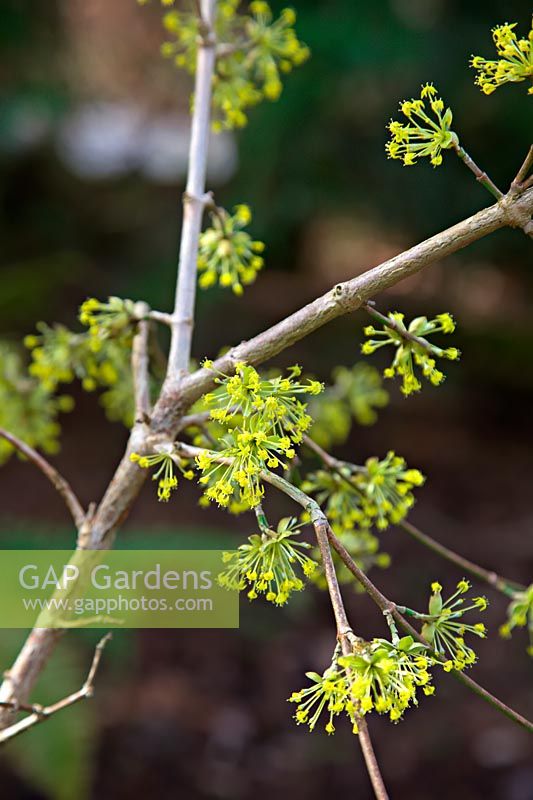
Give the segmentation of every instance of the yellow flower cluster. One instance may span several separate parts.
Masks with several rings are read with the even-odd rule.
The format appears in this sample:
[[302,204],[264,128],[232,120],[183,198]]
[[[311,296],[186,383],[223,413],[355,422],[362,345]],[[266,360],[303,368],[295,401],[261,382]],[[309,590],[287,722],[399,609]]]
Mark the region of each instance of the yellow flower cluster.
[[37,326],[39,333],[26,336],[24,340],[25,346],[31,350],[32,362],[28,369],[29,373],[38,380],[46,392],[54,392],[60,383],[72,383],[76,378],[80,380],[84,390],[90,392],[100,389],[105,389],[100,399],[110,419],[123,421],[128,427],[133,421],[133,394],[130,361],[131,336],[128,332],[115,338],[100,338],[87,333],[75,333],[61,325],[50,326],[40,322]]
[[312,685],[291,694],[289,702],[298,704],[294,718],[298,724],[306,724],[310,731],[314,730],[324,710],[328,714],[325,730],[329,735],[335,732],[334,718],[345,712],[351,720],[355,734],[357,730],[355,707],[349,695],[349,680],[345,669],[334,660],[331,666],[321,675],[314,672],[307,672],[306,677],[310,679]]
[[309,410],[314,422],[309,434],[321,446],[328,449],[333,445],[345,442],[350,432],[353,420],[364,426],[375,424],[377,417],[377,410],[385,407],[390,399],[388,393],[383,387],[381,375],[377,369],[362,361],[351,368],[340,366],[335,368],[332,375],[332,384],[326,388],[323,394],[310,403]]
[[[527,38],[519,39],[515,31],[516,23],[512,24],[506,23],[494,28],[492,32],[498,56],[498,60],[489,60],[479,56],[473,56],[470,63],[472,67],[478,71],[476,83],[486,95],[490,95],[500,86],[506,83],[514,83],[533,79],[533,23]],[[533,86],[529,86],[528,94],[533,94]]]
[[460,351],[456,348],[439,348],[424,338],[435,333],[451,334],[455,329],[455,323],[451,315],[447,313],[438,314],[434,319],[429,320],[425,317],[417,317],[406,327],[404,323],[404,315],[398,312],[391,312],[388,316],[392,324],[390,328],[386,323],[382,329],[377,329],[373,326],[367,326],[364,330],[365,336],[380,338],[376,339],[372,338],[362,344],[361,351],[364,355],[368,355],[385,346],[392,345],[397,349],[391,366],[384,370],[384,377],[391,378],[397,375],[402,377],[402,393],[407,396],[421,389],[421,383],[415,374],[415,366],[420,368],[424,377],[436,386],[444,381],[446,375],[436,367],[435,357],[457,360],[460,356]]
[[[264,99],[277,100],[282,90],[281,76],[304,62],[309,56],[309,49],[299,41],[294,30],[296,15],[293,9],[285,8],[275,20],[268,3],[260,0],[249,3],[249,13],[239,13],[239,0],[222,0],[217,5],[215,24],[215,35],[219,48],[213,84],[213,105],[219,116],[213,123],[214,131],[242,127],[247,123],[247,110]],[[162,53],[164,57],[173,59],[175,65],[194,73],[198,43],[201,32],[199,19],[196,13],[173,10],[164,15],[164,26],[172,38],[163,44]],[[170,0],[162,0],[164,6],[174,5]]]
[[306,673],[313,685],[292,694],[288,702],[298,703],[295,717],[297,724],[308,724],[310,731],[314,729],[323,711],[327,712],[328,720],[325,726],[326,733],[332,734],[335,730],[334,718],[345,713],[352,723],[354,733],[358,733],[356,717],[374,711],[380,714],[388,714],[391,721],[398,722],[410,704],[418,705],[417,692],[419,687],[427,697],[435,692],[429,671],[434,662],[428,655],[425,647],[407,636],[394,643],[381,639],[374,639],[370,642],[359,642],[355,645],[353,655],[335,656],[331,666],[322,674]]
[[407,124],[392,120],[388,126],[392,139],[386,145],[386,150],[389,158],[402,160],[405,166],[414,165],[418,159],[428,157],[433,166],[439,166],[443,160],[442,151],[458,145],[458,136],[451,130],[452,118],[452,113],[450,109],[445,107],[442,99],[437,96],[437,91],[432,84],[427,84],[422,87],[420,98],[403,101],[400,105],[401,111],[408,120]]
[[408,468],[404,459],[389,451],[385,459],[369,458],[363,468],[346,463],[334,472],[320,470],[307,476],[302,485],[302,490],[315,495],[317,500],[321,505],[325,504],[325,512],[332,523],[340,525],[344,530],[350,530],[355,526],[365,529],[376,527],[380,530],[386,529],[391,523],[396,524],[404,518],[415,501],[412,491],[414,487],[422,486],[425,480],[423,474],[417,469]]
[[287,466],[283,459],[292,459],[295,454],[290,438],[286,436],[269,435],[262,429],[257,420],[251,419],[242,428],[229,431],[220,441],[220,450],[204,452],[196,458],[196,463],[202,474],[199,483],[206,487],[205,497],[223,507],[227,507],[232,503],[244,504],[248,508],[255,507],[260,503],[264,493],[260,477],[263,469],[274,469]]
[[[58,413],[71,411],[75,405],[73,399],[66,395],[55,395],[49,391],[37,380],[28,376],[22,354],[18,347],[7,342],[0,342],[0,427],[14,434],[31,446],[41,449],[50,454],[56,453],[59,449],[59,441],[60,427],[57,421]],[[5,439],[0,439],[0,464],[5,462],[15,450]]]
[[90,340],[90,347],[95,352],[101,350],[103,339],[120,337],[126,333],[131,332],[132,324],[136,321],[135,304],[132,300],[111,296],[106,303],[100,301],[95,298],[88,298],[80,307],[79,319],[81,323],[89,328]]
[[307,542],[295,539],[300,533],[295,518],[285,518],[279,521],[277,531],[270,530],[260,535],[253,535],[235,551],[224,553],[223,560],[228,566],[218,577],[218,583],[226,589],[242,591],[248,588],[248,598],[252,600],[263,594],[268,601],[280,606],[287,602],[291,593],[304,589],[304,582],[295,569],[301,570],[302,576],[309,577],[316,571],[317,563],[303,552],[311,547]]
[[171,492],[177,488],[178,484],[178,479],[174,472],[176,466],[185,479],[192,480],[194,477],[194,471],[189,468],[186,461],[178,457],[173,451],[170,446],[161,452],[148,455],[141,455],[135,452],[131,453],[130,460],[141,468],[146,469],[159,465],[159,469],[152,475],[152,480],[159,482],[157,492],[159,500],[167,502],[171,496]]
[[265,99],[271,101],[278,100],[283,88],[281,75],[304,63],[309,56],[309,49],[299,41],[293,27],[296,21],[296,14],[292,8],[283,9],[279,17],[274,22],[269,3],[257,0],[249,5],[250,15],[236,15],[229,35],[224,41],[242,41],[242,50],[238,47],[232,55],[219,59],[213,89],[213,103],[222,116],[212,124],[215,131],[243,127],[247,122],[247,110]]
[[[297,380],[301,375],[301,368],[296,365],[288,369],[288,374],[285,378],[281,375],[268,379],[262,378],[254,367],[241,362],[235,366],[235,374],[231,376],[222,374],[214,380],[220,387],[203,397],[206,406],[211,408],[211,418],[220,422],[227,423],[241,415],[246,418],[253,416],[261,418],[265,428],[275,427],[277,433],[288,432],[294,443],[301,443],[303,433],[308,429],[312,422],[311,418],[306,412],[306,404],[297,401],[296,395],[319,395],[323,390],[323,384],[315,379],[302,383]],[[212,369],[212,362],[205,361],[204,366]]]
[[[292,459],[295,454],[294,445],[301,442],[304,431],[308,429],[312,421],[306,411],[306,404],[296,399],[299,394],[319,394],[323,387],[317,380],[301,384],[297,379],[301,372],[299,367],[292,367],[288,376],[263,379],[253,367],[239,362],[233,376],[223,375],[215,380],[220,387],[203,397],[203,402],[211,411],[211,417],[222,425],[227,432],[220,440],[220,448],[200,455],[196,462],[203,474],[199,481],[206,486],[205,498],[226,507],[235,502],[251,507],[259,503],[263,494],[260,475],[262,470],[286,466],[284,459]],[[203,366],[211,368],[213,362],[206,361]]]
[[95,348],[91,338],[85,334],[75,334],[62,325],[50,327],[43,323],[38,323],[39,335],[27,335],[23,342],[31,351],[33,360],[29,368],[30,374],[38,378],[48,391],[54,391],[58,384],[72,382],[76,377],[81,380],[83,388],[87,391],[94,391],[99,385],[112,386],[118,379],[119,375],[115,362],[115,351],[111,358],[107,349],[101,352],[101,347]]
[[515,627],[527,627],[529,635],[529,644],[527,651],[530,656],[533,656],[533,584],[522,591],[516,591],[513,599],[509,605],[507,612],[507,622],[500,626],[499,633],[504,638],[510,638]]
[[469,633],[484,639],[486,630],[484,623],[468,624],[464,623],[461,619],[465,613],[476,609],[482,611],[486,610],[489,601],[483,596],[473,597],[469,605],[465,605],[462,595],[468,592],[471,586],[467,580],[463,579],[457,583],[456,591],[446,601],[442,600],[442,587],[437,581],[431,585],[432,593],[429,601],[428,614],[418,616],[425,619],[422,629],[422,634],[428,643],[442,656],[450,655],[443,665],[444,671],[463,670],[475,663],[477,657],[473,649],[466,644],[464,638],[465,634]]
[[257,274],[264,264],[264,260],[260,254],[264,251],[265,245],[260,241],[254,241],[244,229],[251,221],[252,217],[249,206],[242,204],[235,207],[233,216],[223,209],[218,209],[211,214],[212,225],[200,235],[198,259],[198,269],[200,273],[199,284],[201,288],[208,288],[218,283],[223,287],[231,287],[234,293],[240,296],[243,292],[243,285],[249,285],[255,281]]

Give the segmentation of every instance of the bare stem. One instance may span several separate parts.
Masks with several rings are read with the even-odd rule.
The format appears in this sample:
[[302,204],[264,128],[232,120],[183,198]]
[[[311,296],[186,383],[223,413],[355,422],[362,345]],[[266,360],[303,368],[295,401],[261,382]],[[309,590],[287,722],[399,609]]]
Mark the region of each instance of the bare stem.
[[151,310],[148,315],[148,318],[152,320],[171,327],[173,320],[173,316],[167,313],[153,310]]
[[[137,331],[134,337],[131,358],[135,405],[135,418],[137,422],[148,422],[151,409],[149,383],[149,359],[148,350],[150,330],[150,322],[142,318],[138,323]],[[144,317],[150,311],[146,303],[138,303],[140,315]]]
[[42,456],[33,448],[8,431],[0,428],[0,436],[7,441],[37,467],[53,485],[64,501],[78,529],[81,527],[85,519],[85,513],[79,501],[70,485],[62,475]]
[[377,321],[393,331],[403,339],[419,346],[428,352],[433,353],[436,351],[442,351],[426,339],[418,336],[403,328],[399,324],[389,317],[383,314],[376,309],[370,301],[363,304],[364,310]]
[[214,73],[216,44],[213,32],[216,0],[203,0],[199,5],[202,34],[198,49],[195,77],[194,105],[193,109],[187,185],[183,205],[183,215],[178,274],[167,379],[173,382],[188,371],[191,351],[195,298],[196,292],[198,243],[205,203],[211,198],[205,195],[205,190],[211,111],[212,79]]
[[513,581],[507,579],[474,563],[440,543],[407,521],[403,521],[397,524],[403,530],[420,543],[438,555],[446,559],[457,566],[462,570],[487,583],[495,589],[512,598],[515,597],[517,592],[523,591],[525,587]]
[[511,191],[518,192],[522,191],[533,183],[533,175],[526,181],[530,171],[533,166],[533,144],[532,144],[518,172],[511,185]]
[[503,194],[486,173],[482,171],[469,155],[459,144],[454,146],[455,152],[467,167],[475,176],[477,181],[494,196],[497,200],[503,197]]
[[261,533],[266,534],[271,534],[271,530],[265,513],[262,504],[258,503],[254,508],[254,510],[258,525]]
[[[264,479],[296,501],[310,513],[320,551],[331,602],[336,622],[337,634],[344,655],[352,654],[352,642],[355,638],[346,613],[331,553],[327,535],[328,525],[327,519],[316,502],[291,484],[273,473],[267,472],[263,473]],[[367,723],[363,715],[357,714],[357,725],[360,745],[371,783],[377,800],[388,800],[388,795],[374,751]]]
[[0,745],[4,743],[34,726],[45,721],[58,712],[84,699],[92,697],[94,690],[94,680],[105,646],[111,637],[111,633],[107,633],[99,642],[96,647],[90,669],[85,682],[79,690],[48,706],[18,704],[16,700],[12,701],[0,701],[0,706],[9,708],[15,711],[29,711],[29,715],[18,722],[0,731]]

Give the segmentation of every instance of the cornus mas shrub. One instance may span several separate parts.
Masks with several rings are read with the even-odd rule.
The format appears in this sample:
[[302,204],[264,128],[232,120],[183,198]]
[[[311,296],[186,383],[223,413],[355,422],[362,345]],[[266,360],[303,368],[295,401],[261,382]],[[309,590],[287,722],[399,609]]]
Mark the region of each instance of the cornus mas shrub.
[[[205,183],[209,132],[244,126],[257,103],[277,100],[290,71],[304,64],[310,53],[296,32],[296,11],[287,8],[277,17],[262,0],[242,5],[233,0],[200,0],[187,10],[163,0],[165,40],[162,55],[195,76],[191,104],[192,129],[175,302],[172,312],[151,309],[143,300],[90,298],[80,307],[80,330],[40,323],[26,338],[29,366],[19,351],[2,344],[0,457],[5,461],[16,449],[41,469],[60,491],[79,531],[78,547],[111,548],[115,531],[130,509],[147,475],[152,476],[159,501],[179,503],[181,479],[197,482],[200,504],[219,506],[220,513],[249,514],[250,534],[235,551],[225,553],[217,580],[228,591],[245,593],[250,600],[283,606],[312,583],[328,592],[332,608],[332,657],[322,673],[307,672],[308,684],[291,695],[295,722],[333,735],[337,718],[347,717],[360,745],[376,798],[388,797],[370,739],[368,720],[377,713],[396,723],[435,693],[433,678],[437,672],[453,673],[467,689],[531,733],[533,724],[473,680],[467,672],[476,662],[475,642],[488,634],[482,616],[488,601],[464,576],[505,595],[510,606],[499,632],[507,638],[518,628],[528,628],[533,653],[533,587],[524,587],[454,553],[407,521],[412,506],[424,493],[425,476],[396,452],[378,453],[361,464],[339,460],[331,450],[347,440],[352,424],[374,425],[391,392],[438,391],[448,369],[458,369],[459,350],[452,344],[456,321],[442,308],[407,322],[401,310],[378,311],[375,300],[381,290],[506,225],[533,237],[533,145],[507,191],[503,193],[460,145],[461,114],[454,116],[432,83],[424,83],[418,97],[400,102],[400,119],[389,122],[387,155],[409,167],[426,158],[436,168],[455,153],[492,197],[486,209],[331,290],[272,327],[194,368],[190,359],[196,288],[224,287],[241,296],[268,263],[268,247],[253,237],[253,217],[245,199],[231,210],[220,208]],[[126,452],[97,509],[84,510],[71,487],[36,449],[52,454],[58,447],[58,414],[73,407],[64,387],[77,379],[86,391],[97,391],[110,419],[120,419],[131,429]],[[313,364],[261,371],[261,365],[337,316],[360,310],[364,357],[383,347],[391,359],[382,376],[371,363],[335,367],[327,386],[312,377]],[[429,580],[427,610],[419,611],[385,597],[368,574],[391,563],[382,546],[394,526],[457,566],[456,587]],[[39,673],[53,655],[58,631],[35,629],[1,684],[1,742],[46,718],[25,704]],[[488,96],[507,83],[532,83],[532,31],[519,38],[515,25],[506,23],[492,30],[497,58],[472,57],[478,87]],[[366,592],[377,606],[376,629],[385,614],[390,636],[365,640],[351,627],[340,586]],[[269,521],[262,506],[266,493],[283,492],[294,504],[295,516]],[[168,326],[172,337],[165,369],[151,357],[157,326]],[[89,695],[88,684],[83,689],[69,703]],[[14,717],[23,708],[29,715],[21,722]],[[101,653],[98,649],[91,671],[91,681]],[[431,710],[438,715],[438,693]],[[48,708],[47,716],[67,703]]]

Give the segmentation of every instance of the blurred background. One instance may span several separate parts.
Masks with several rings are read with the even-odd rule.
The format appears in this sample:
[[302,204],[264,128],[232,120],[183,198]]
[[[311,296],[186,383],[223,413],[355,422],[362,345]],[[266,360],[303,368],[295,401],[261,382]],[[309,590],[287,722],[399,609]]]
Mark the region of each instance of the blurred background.
[[[301,0],[297,31],[312,50],[312,59],[287,79],[281,100],[254,108],[246,130],[212,138],[208,181],[220,205],[249,202],[254,214],[251,233],[267,242],[267,268],[242,301],[219,289],[200,294],[193,355],[200,359],[259,331],[325,290],[489,204],[491,199],[451,154],[443,167],[406,169],[384,157],[385,127],[400,99],[417,95],[420,83],[433,80],[452,109],[462,144],[501,187],[509,185],[531,142],[531,103],[523,86],[505,87],[487,99],[474,87],[469,55],[491,54],[490,27],[517,20],[523,36],[530,29],[531,5],[524,0],[379,0]],[[41,320],[76,326],[77,307],[88,296],[119,295],[148,301],[154,308],[169,310],[172,302],[188,139],[189,79],[159,57],[161,10],[157,2],[142,10],[131,0],[1,0],[0,27],[0,337],[17,342]],[[355,740],[342,724],[334,737],[294,726],[286,697],[302,685],[304,670],[324,670],[335,641],[327,597],[311,588],[282,610],[242,600],[240,631],[147,631],[117,633],[104,658],[93,701],[64,712],[5,747],[0,758],[1,793],[14,800],[174,797],[196,800],[289,798],[311,800],[329,796],[372,797]],[[501,231],[379,297],[381,311],[401,309],[409,316],[450,311],[460,321],[455,343],[464,351],[461,363],[448,365],[446,384],[406,400],[390,385],[391,401],[373,428],[356,427],[338,454],[359,463],[392,448],[429,476],[410,519],[443,543],[516,581],[531,583],[533,552],[531,497],[533,369],[531,242],[518,231]],[[437,677],[438,691],[397,726],[372,717],[371,729],[386,781],[394,798],[524,800],[533,798],[532,747],[527,735],[447,676]],[[119,537],[123,546],[186,547],[232,546],[254,531],[253,520],[199,509],[197,488],[189,485],[169,504],[157,504],[152,485],[146,488]],[[76,412],[64,417],[61,453],[53,459],[85,503],[99,499],[125,446],[126,429],[106,419],[95,397],[74,389]],[[15,458],[1,469],[1,546],[69,547],[75,540],[62,506],[41,475]],[[531,667],[523,631],[504,643],[495,633],[505,616],[506,600],[490,591],[489,638],[476,646],[480,658],[471,675],[517,710],[533,715]],[[382,535],[393,566],[373,575],[389,598],[421,608],[432,579],[451,587],[463,575],[394,528]],[[364,316],[356,314],[332,323],[282,356],[279,366],[299,362],[326,381],[334,365],[357,362]],[[93,631],[66,636],[32,696],[38,702],[56,699],[82,684],[96,638]],[[385,634],[385,623],[368,600],[347,589],[347,603],[357,631],[368,637]],[[0,634],[0,665],[7,668],[25,633],[5,630]],[[271,497],[266,504],[272,517],[293,510]]]

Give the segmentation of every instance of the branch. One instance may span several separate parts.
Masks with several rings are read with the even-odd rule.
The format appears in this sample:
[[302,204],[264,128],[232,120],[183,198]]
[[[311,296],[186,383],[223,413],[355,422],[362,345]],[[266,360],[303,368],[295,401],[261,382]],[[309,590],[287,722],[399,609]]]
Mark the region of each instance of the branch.
[[[282,478],[266,470],[262,475],[265,480],[293,499],[310,513],[320,551],[331,602],[336,622],[337,634],[344,655],[350,655],[352,651],[352,643],[355,638],[347,617],[329,545],[327,533],[328,522],[317,503],[304,493]],[[357,715],[357,724],[359,740],[369,777],[377,800],[388,800],[388,795],[374,751],[366,720],[363,715]]]
[[103,650],[111,637],[111,633],[107,633],[99,642],[96,647],[90,669],[86,680],[82,687],[77,691],[49,706],[19,704],[15,701],[0,701],[0,706],[9,708],[15,712],[20,710],[30,712],[28,716],[0,732],[0,745],[4,743],[30,728],[46,720],[56,713],[84,699],[92,697],[94,690],[94,679],[102,656]]
[[179,433],[189,427],[204,427],[211,419],[211,411],[205,411],[183,416],[180,420],[179,425],[176,432]]
[[202,0],[199,6],[202,34],[198,48],[196,71],[187,185],[183,200],[183,215],[178,274],[167,379],[172,382],[188,371],[190,359],[197,277],[198,244],[204,207],[211,198],[205,195],[205,190],[211,111],[212,78],[214,73],[216,44],[213,34],[216,0]]
[[147,316],[149,319],[171,327],[172,325],[173,319],[172,315],[167,313],[154,310],[150,310]]
[[434,552],[457,566],[464,571],[487,583],[495,589],[512,598],[516,596],[516,593],[525,589],[522,585],[507,579],[474,563],[438,542],[428,535],[407,521],[403,521],[397,524],[397,525],[414,539]]
[[63,499],[73,519],[77,529],[80,529],[85,519],[85,513],[79,501],[70,485],[62,475],[42,456],[33,448],[29,445],[25,443],[12,433],[0,428],[0,436],[7,441],[37,467],[53,485]]
[[149,381],[149,359],[148,350],[150,330],[150,324],[144,317],[150,312],[146,303],[138,303],[140,320],[137,325],[137,331],[133,340],[131,360],[135,405],[135,421],[140,422],[148,422],[151,409]]
[[[428,647],[427,642],[416,629],[412,627],[400,612],[394,603],[384,596],[368,577],[357,565],[341,542],[337,538],[328,525],[328,539],[345,565],[384,614],[389,614],[414,638]],[[461,671],[451,670],[454,677],[494,708],[519,725],[533,734],[533,723],[505,704]],[[439,654],[432,652],[433,657],[439,660]]]
[[[517,197],[506,196],[499,202],[350,280],[336,285],[333,289],[255,337],[231,349],[214,363],[214,370],[227,374],[233,371],[236,362],[241,361],[256,365],[271,358],[339,316],[354,311],[373,296],[437,261],[458,251],[481,238],[503,227],[522,227],[526,230],[533,226],[530,218],[533,211],[533,187]],[[178,387],[167,385],[154,411],[154,429],[163,432],[172,431],[182,413],[203,394],[212,389],[216,372],[203,368],[184,378]]]

